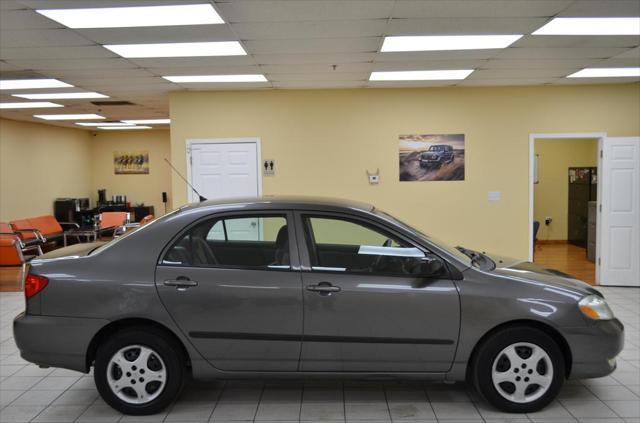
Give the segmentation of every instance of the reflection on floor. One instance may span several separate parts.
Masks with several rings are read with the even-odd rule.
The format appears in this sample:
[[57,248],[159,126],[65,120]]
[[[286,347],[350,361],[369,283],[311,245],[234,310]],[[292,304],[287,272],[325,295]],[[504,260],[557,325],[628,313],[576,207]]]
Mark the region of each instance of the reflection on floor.
[[21,275],[22,277],[21,267],[0,267],[0,292],[14,292],[22,290],[21,283]]
[[569,244],[543,244],[537,244],[535,251],[534,262],[545,267],[558,270],[573,276],[578,279],[595,286],[595,264],[587,260],[586,253],[586,249]]

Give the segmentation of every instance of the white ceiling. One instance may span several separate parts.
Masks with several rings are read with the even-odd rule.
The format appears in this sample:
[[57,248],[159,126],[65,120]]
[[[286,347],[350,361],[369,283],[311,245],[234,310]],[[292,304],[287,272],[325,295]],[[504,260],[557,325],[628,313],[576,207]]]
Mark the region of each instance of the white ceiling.
[[[595,17],[640,16],[640,0],[216,0],[211,2],[227,24],[217,25],[71,30],[33,11],[39,9],[204,3],[208,0],[0,0],[0,75],[2,79],[34,76],[56,78],[87,91],[98,91],[117,100],[131,101],[135,106],[94,106],[87,100],[55,100],[66,106],[63,113],[99,113],[111,120],[168,117],[168,91],[215,89],[268,89],[459,86],[547,85],[632,82],[639,78],[565,79],[566,75],[586,67],[640,67],[640,36],[529,36],[554,16]],[[515,34],[528,34],[507,49],[462,51],[379,53],[385,35],[452,34]],[[207,41],[226,41],[240,40],[249,56],[220,57],[123,59],[106,49],[100,44]],[[453,69],[477,69],[464,81],[368,82],[371,71]],[[270,82],[233,84],[175,84],[162,79],[160,75],[225,74],[229,73],[263,73]],[[32,114],[58,113],[61,109],[1,110],[0,116],[14,119],[37,121]],[[4,91],[0,96],[0,102],[19,101]],[[19,92],[61,92],[69,89],[23,90]],[[54,125],[73,126],[73,122],[46,122]]]

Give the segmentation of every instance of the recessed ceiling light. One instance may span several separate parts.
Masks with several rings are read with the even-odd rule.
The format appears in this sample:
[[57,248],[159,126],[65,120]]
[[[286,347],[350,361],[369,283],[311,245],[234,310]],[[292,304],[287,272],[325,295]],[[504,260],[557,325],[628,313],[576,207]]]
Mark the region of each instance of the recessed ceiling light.
[[108,130],[134,130],[147,129],[151,129],[151,127],[149,126],[128,126],[130,127],[122,126],[101,126],[97,128],[99,129]]
[[62,105],[50,102],[20,102],[18,103],[0,103],[0,109],[18,109],[41,108],[46,108],[61,107],[65,107]]
[[77,99],[100,98],[108,98],[108,96],[99,93],[93,92],[71,92],[69,93],[53,93],[31,94],[13,94],[14,98],[15,97],[23,98],[32,100],[53,99]]
[[122,120],[122,122],[124,122],[128,124],[170,124],[170,119],[141,119],[139,120]]
[[193,57],[216,56],[233,56],[246,55],[245,51],[238,41],[225,41],[223,42],[203,42],[181,43],[134,44],[112,45],[104,45],[104,47],[125,58],[144,58],[167,57]]
[[459,80],[464,79],[472,73],[473,69],[469,70],[434,70],[412,71],[400,71],[378,72],[372,72],[369,79],[371,81],[408,81],[431,80]]
[[0,90],[8,90],[12,89],[16,90],[23,89],[54,88],[59,88],[74,87],[71,85],[63,82],[56,79],[17,79],[15,80],[0,80]]
[[640,77],[640,68],[636,67],[637,68],[586,68],[567,76],[567,78],[586,78],[609,77]]
[[116,127],[131,127],[135,125],[126,123],[118,122],[77,122],[76,125],[88,127],[112,126]]
[[206,75],[184,76],[163,76],[163,78],[175,83],[214,83],[218,82],[222,83],[229,82],[268,82],[265,76],[261,74],[237,74],[235,75]]
[[591,18],[580,18],[573,17],[569,18],[555,18],[537,30],[533,32],[533,35],[640,35],[640,17],[623,17],[605,18],[601,17]]
[[217,24],[225,23],[210,4],[193,4],[191,5],[180,5],[133,7],[97,8],[75,9],[59,9],[37,10],[35,11],[70,28],[108,28],[190,25]]
[[35,115],[33,116],[40,119],[49,120],[82,120],[101,119],[105,119],[105,117],[95,114],[55,114],[51,115]]
[[381,50],[381,52],[433,51],[456,50],[493,49],[506,48],[524,35],[456,35],[454,36],[391,36],[385,37]]

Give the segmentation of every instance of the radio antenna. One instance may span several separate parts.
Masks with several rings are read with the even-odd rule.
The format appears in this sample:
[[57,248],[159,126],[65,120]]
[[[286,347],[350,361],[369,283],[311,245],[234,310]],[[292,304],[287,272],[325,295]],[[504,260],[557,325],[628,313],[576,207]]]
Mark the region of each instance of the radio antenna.
[[208,200],[200,194],[187,180],[172,164],[167,158],[164,158],[164,160],[179,177],[198,195],[200,203],[201,202]]

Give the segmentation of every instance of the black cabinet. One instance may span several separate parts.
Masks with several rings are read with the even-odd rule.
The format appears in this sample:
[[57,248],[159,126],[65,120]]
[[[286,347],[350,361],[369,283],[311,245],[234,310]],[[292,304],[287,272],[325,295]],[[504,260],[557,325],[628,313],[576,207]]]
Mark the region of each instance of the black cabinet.
[[569,243],[575,245],[587,248],[588,230],[588,202],[597,200],[597,167],[572,167],[568,169],[568,231],[567,238]]

